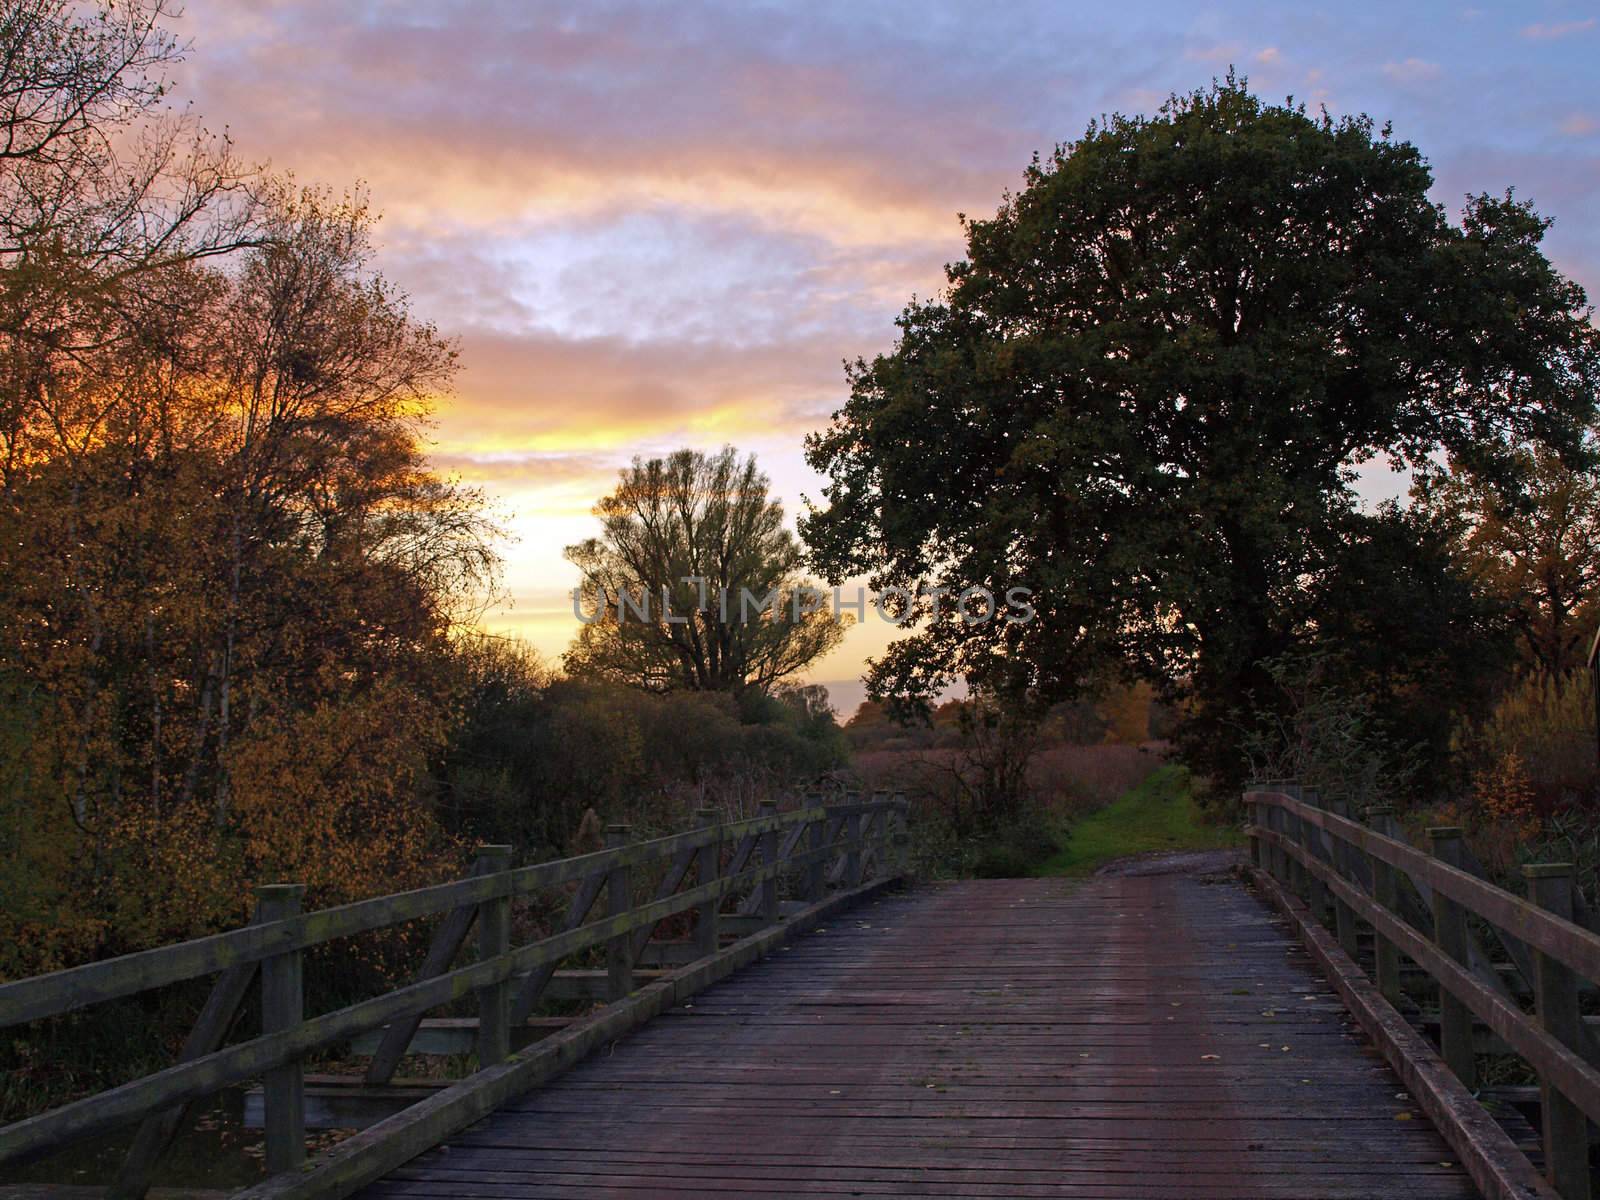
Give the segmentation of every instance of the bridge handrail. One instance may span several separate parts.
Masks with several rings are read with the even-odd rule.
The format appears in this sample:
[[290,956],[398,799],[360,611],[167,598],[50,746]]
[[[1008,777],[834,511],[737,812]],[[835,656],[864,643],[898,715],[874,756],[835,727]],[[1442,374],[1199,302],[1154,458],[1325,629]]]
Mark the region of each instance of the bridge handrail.
[[1591,980],[1600,980],[1600,935],[1558,916],[1510,892],[1394,838],[1389,837],[1356,822],[1282,793],[1247,793],[1247,802],[1266,803],[1292,813],[1300,820],[1336,835],[1340,840],[1430,886],[1516,938],[1552,956]]
[[[1253,863],[1281,884],[1302,893],[1316,914],[1331,893],[1341,942],[1354,960],[1354,916],[1374,930],[1379,989],[1392,1003],[1399,995],[1397,950],[1421,967],[1440,988],[1442,1058],[1470,1091],[1475,1083],[1472,1019],[1474,1015],[1538,1072],[1545,1100],[1541,1107],[1551,1177],[1561,1195],[1588,1195],[1587,1119],[1600,1122],[1600,1045],[1579,1014],[1580,982],[1600,980],[1600,936],[1574,921],[1569,863],[1525,867],[1533,896],[1544,881],[1558,882],[1553,911],[1475,876],[1460,866],[1287,792],[1265,789],[1245,792],[1244,802],[1253,814],[1247,829]],[[1529,1014],[1493,972],[1486,970],[1465,918],[1470,914],[1490,925],[1508,949],[1526,947],[1533,955],[1517,954],[1531,966],[1535,1011]],[[1397,884],[1408,878],[1421,896],[1430,896],[1432,915],[1408,913]],[[1458,828],[1430,829],[1438,847],[1465,863]],[[1329,834],[1330,845],[1311,830]]]
[[69,968],[0,985],[0,1029],[204,976],[226,969],[447,911],[461,906],[532,893],[622,866],[645,866],[730,837],[745,837],[815,819],[807,809],[796,809],[770,817],[757,817],[538,864],[377,897]]
[[[480,997],[480,1070],[506,1058],[511,1011],[530,1007],[560,960],[600,945],[609,947],[613,1000],[631,991],[634,959],[661,920],[695,909],[710,926],[712,954],[723,900],[750,887],[754,923],[779,921],[777,880],[799,871],[811,900],[820,900],[829,881],[857,887],[873,861],[882,874],[891,867],[891,820],[906,813],[904,797],[830,805],[813,802],[779,814],[766,804],[762,815],[527,867],[502,869],[440,885],[251,925],[246,928],[0,986],[0,1028],[204,975],[223,972],[196,1030],[209,1021],[215,1035],[191,1041],[173,1066],[0,1128],[0,1164],[30,1157],[146,1118],[115,1195],[143,1195],[153,1162],[169,1141],[184,1104],[258,1077],[266,1077],[270,1168],[284,1170],[283,1152],[273,1155],[274,1128],[284,1128],[303,1154],[303,1117],[298,1110],[298,1076],[275,1088],[272,1073],[295,1070],[305,1053],[411,1019],[401,1034],[402,1049],[421,1014],[475,993]],[[441,926],[421,978],[372,998],[308,1019],[299,1015],[299,994],[292,997],[294,1019],[229,1047],[220,1043],[260,965],[265,1026],[269,1022],[266,967],[290,961],[298,994],[300,952],[330,940],[449,912],[456,924]],[[509,903],[513,897],[576,880],[585,885],[573,899],[568,928],[515,948],[509,946]],[[631,868],[671,862],[654,898],[637,902]],[[481,943],[479,962],[450,967],[473,921],[499,944]],[[586,921],[589,910],[603,891],[610,907],[604,916]],[[513,1006],[508,984],[519,976],[528,992]],[[703,872],[693,887],[678,889],[692,862]],[[722,847],[734,848],[727,869],[720,864]],[[625,838],[623,827],[612,827],[612,838]],[[509,847],[490,848],[508,859]]]

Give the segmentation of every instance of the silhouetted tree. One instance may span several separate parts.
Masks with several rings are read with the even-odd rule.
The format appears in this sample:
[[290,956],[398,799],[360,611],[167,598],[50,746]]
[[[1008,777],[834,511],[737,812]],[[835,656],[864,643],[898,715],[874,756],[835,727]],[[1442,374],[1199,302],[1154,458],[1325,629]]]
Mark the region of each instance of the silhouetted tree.
[[617,488],[595,506],[604,533],[567,549],[567,557],[583,571],[582,601],[589,620],[564,658],[568,670],[575,675],[609,679],[649,690],[764,691],[809,665],[839,643],[845,627],[821,594],[802,594],[801,550],[782,522],[783,514],[753,456],[741,462],[732,447],[713,455],[683,449],[664,459],[638,460],[622,472]]
[[922,601],[928,623],[872,667],[873,693],[930,697],[954,674],[1012,693],[1060,699],[1123,663],[1186,702],[1181,739],[1191,759],[1224,782],[1239,778],[1251,696],[1270,690],[1263,664],[1295,642],[1301,584],[1323,568],[1329,531],[1354,509],[1353,467],[1376,456],[1421,466],[1443,451],[1478,470],[1507,474],[1516,449],[1532,438],[1571,452],[1594,405],[1598,345],[1582,289],[1554,269],[1539,248],[1547,222],[1511,197],[1474,197],[1457,225],[1428,197],[1431,175],[1419,151],[1362,117],[1334,118],[1261,102],[1235,78],[1171,101],[1153,118],[1116,116],[1028,169],[1025,186],[990,219],[966,221],[967,257],[949,268],[947,295],[906,308],[894,352],[852,367],[850,399],[807,444],[810,464],[830,477],[824,508],[801,518],[814,567],[832,580],[866,572],[877,585],[1032,586],[1035,621],[963,624],[945,601]]

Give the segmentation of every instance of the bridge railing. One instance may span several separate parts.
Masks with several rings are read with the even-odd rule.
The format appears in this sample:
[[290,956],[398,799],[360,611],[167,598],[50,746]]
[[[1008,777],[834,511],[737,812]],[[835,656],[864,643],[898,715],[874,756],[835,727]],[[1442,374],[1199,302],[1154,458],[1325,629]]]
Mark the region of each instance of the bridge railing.
[[[1401,1002],[1401,955],[1418,965],[1439,987],[1441,1059],[1470,1092],[1476,1087],[1474,1017],[1538,1073],[1546,1174],[1564,1200],[1590,1197],[1588,1121],[1600,1122],[1600,1047],[1592,1018],[1583,1017],[1579,1001],[1600,979],[1600,937],[1574,883],[1571,863],[1525,865],[1526,898],[1487,882],[1456,826],[1429,829],[1429,853],[1408,844],[1388,806],[1369,808],[1365,825],[1318,801],[1315,793],[1287,785],[1245,793],[1251,862],[1304,900],[1314,917],[1333,924],[1340,946],[1356,962],[1358,920],[1372,929],[1375,985],[1391,1005]],[[1503,967],[1492,959],[1480,929],[1500,944],[1509,962]]]
[[[427,1012],[476,995],[478,1072],[496,1067],[510,1056],[512,1026],[522,1023],[546,992],[563,960],[598,947],[605,948],[604,1000],[619,1001],[634,989],[636,963],[664,920],[689,913],[694,924],[690,948],[677,954],[686,964],[717,953],[723,936],[743,937],[784,920],[779,881],[787,879],[796,904],[819,903],[832,888],[850,889],[903,870],[905,800],[883,794],[827,805],[814,795],[792,811],[763,803],[756,818],[722,822],[714,810],[700,809],[696,829],[646,841],[631,841],[628,826],[609,826],[605,850],[570,858],[513,868],[511,846],[481,846],[468,878],[317,911],[300,912],[303,885],[260,886],[253,922],[245,928],[0,985],[0,1029],[214,974],[218,978],[174,1066],[0,1128],[0,1165],[38,1157],[85,1138],[141,1123],[110,1197],[142,1197],[189,1104],[257,1077],[263,1081],[267,1169],[274,1174],[295,1169],[305,1160],[303,1057],[381,1030],[366,1077],[369,1084],[388,1082]],[[309,948],[429,917],[441,917],[416,979],[384,994],[308,1018],[303,1011],[303,956]],[[521,946],[512,946],[512,905],[518,898],[576,885],[558,931]],[[261,1033],[237,1044],[224,1044],[254,985],[259,987]],[[454,967],[474,925],[477,929],[477,961]],[[603,895],[604,914],[590,917]]]

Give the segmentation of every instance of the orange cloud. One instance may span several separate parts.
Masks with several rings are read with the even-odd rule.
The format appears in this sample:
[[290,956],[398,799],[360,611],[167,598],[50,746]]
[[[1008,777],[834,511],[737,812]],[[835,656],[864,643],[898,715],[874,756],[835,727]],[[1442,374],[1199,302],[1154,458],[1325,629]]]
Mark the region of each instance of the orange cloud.
[[616,338],[570,339],[543,333],[512,335],[472,330],[462,338],[463,371],[456,394],[439,412],[439,448],[457,463],[465,456],[485,462],[504,461],[513,454],[597,454],[629,443],[654,444],[690,437],[730,437],[788,431],[797,438],[831,410],[846,393],[839,346],[829,341],[747,347],[629,342]]

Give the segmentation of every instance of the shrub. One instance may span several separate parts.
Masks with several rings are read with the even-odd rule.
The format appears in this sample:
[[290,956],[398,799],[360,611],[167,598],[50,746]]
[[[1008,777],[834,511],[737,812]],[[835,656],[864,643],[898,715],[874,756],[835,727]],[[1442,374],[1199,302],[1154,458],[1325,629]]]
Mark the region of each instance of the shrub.
[[1465,726],[1457,733],[1456,748],[1476,777],[1488,777],[1513,755],[1521,762],[1533,803],[1543,815],[1572,804],[1593,805],[1600,790],[1600,771],[1596,759],[1594,695],[1589,677],[1581,674],[1545,682],[1530,676],[1519,680],[1505,692],[1488,717],[1480,723]]

